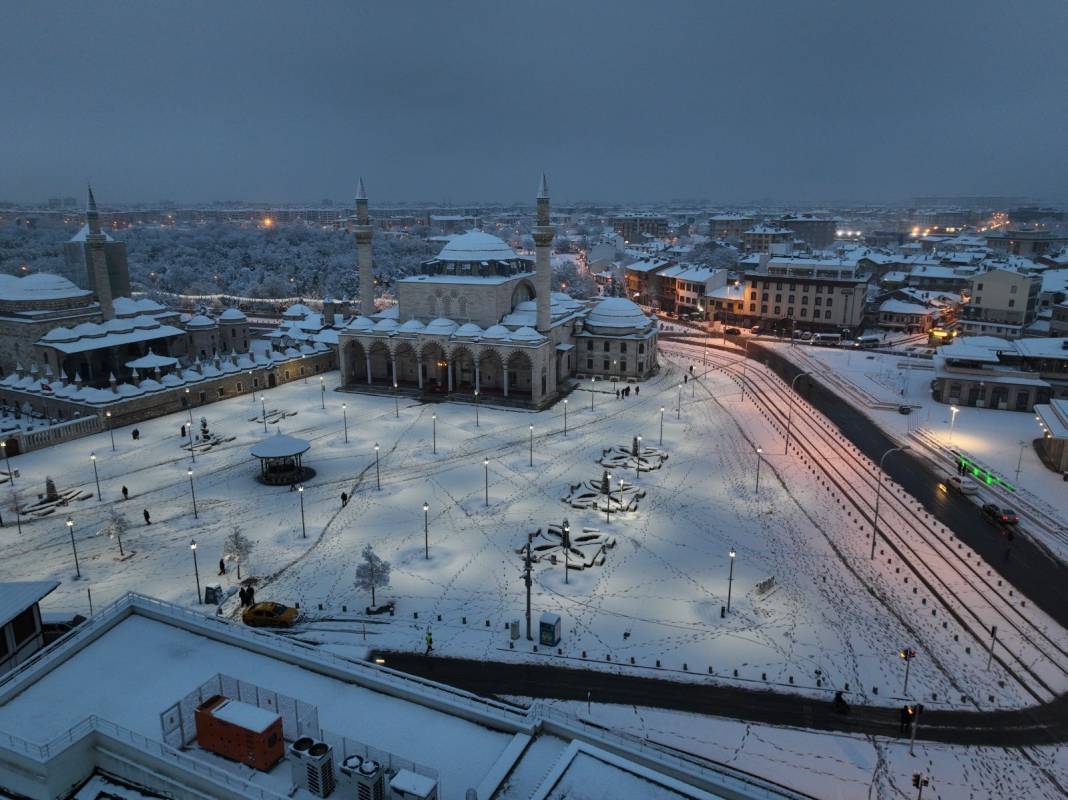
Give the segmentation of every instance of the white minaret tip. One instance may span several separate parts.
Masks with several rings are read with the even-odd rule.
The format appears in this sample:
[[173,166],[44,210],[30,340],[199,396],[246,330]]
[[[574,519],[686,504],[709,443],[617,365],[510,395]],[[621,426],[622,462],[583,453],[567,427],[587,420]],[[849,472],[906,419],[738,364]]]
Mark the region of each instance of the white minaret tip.
[[536,196],[539,198],[548,198],[549,196],[547,180],[545,173],[543,173],[541,177],[538,195]]
[[91,185],[92,184],[88,184],[88,203],[87,207],[89,211],[97,211],[97,206]]
[[366,200],[367,196],[362,175],[358,181],[358,185],[356,195],[356,200]]

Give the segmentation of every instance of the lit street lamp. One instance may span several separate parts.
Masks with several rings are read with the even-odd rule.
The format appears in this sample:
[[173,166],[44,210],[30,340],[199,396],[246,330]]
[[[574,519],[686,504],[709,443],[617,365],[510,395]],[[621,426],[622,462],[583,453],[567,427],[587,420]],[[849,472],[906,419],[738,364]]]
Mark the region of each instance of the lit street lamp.
[[261,406],[263,415],[263,419],[264,431],[266,435],[268,433],[267,418],[265,404],[265,395],[261,395]]
[[756,479],[755,492],[759,493],[759,486],[760,468],[762,460],[762,448],[758,446],[756,449],[757,459]]
[[563,431],[565,438],[567,435],[567,416],[568,400],[565,398],[563,401],[564,423]]
[[665,409],[662,405],[660,408],[660,428],[659,443],[662,447],[663,441],[663,431],[664,415]]
[[346,444],[349,440],[348,436],[347,419],[347,403],[342,403],[343,418],[344,430],[344,438]]
[[605,509],[606,515],[606,524],[610,524],[610,513],[611,491],[612,474],[607,474],[606,477],[608,482],[607,486],[606,505]]
[[188,434],[192,461],[195,463],[195,453],[194,440],[192,406],[190,391],[188,387],[185,390],[189,420]]
[[6,439],[0,442],[0,450],[2,448],[5,459],[8,476],[13,487],[14,482],[14,478],[10,463],[10,462]]
[[956,406],[951,406],[951,417],[950,434],[950,438],[949,443],[952,448],[953,445],[954,430],[955,420],[956,416],[960,409]]
[[624,509],[623,501],[624,497],[623,493],[624,487],[624,479],[621,477],[619,480],[619,502],[621,507],[619,512],[622,513]]
[[79,561],[73,531],[74,523],[72,518],[68,516],[66,523],[70,536],[72,548],[76,569],[76,577],[80,579],[81,578]]
[[91,453],[90,458],[93,467],[97,493],[98,502],[102,502],[100,486],[95,453]]
[[193,556],[197,593],[197,603],[201,604],[201,590],[199,578],[199,574],[196,551],[197,551],[197,544],[195,540],[191,540],[190,547]]
[[377,443],[374,446],[375,457],[376,477],[376,485],[377,491],[381,489],[380,477],[379,446]]
[[639,434],[637,437],[637,445],[636,466],[636,480],[640,475],[640,462],[642,450],[642,438]]
[[883,472],[883,464],[885,459],[889,454],[909,449],[909,445],[902,445],[902,446],[891,448],[884,452],[879,461],[879,468],[876,476],[877,480],[877,488],[876,501],[874,511],[871,554],[870,558],[873,560],[875,556],[879,510]]
[[475,407],[476,427],[479,427],[479,390],[474,390]]
[[731,600],[733,577],[733,567],[736,555],[735,549],[731,548],[729,552],[729,566],[728,593],[726,610],[729,613],[731,605]]
[[248,374],[250,402],[254,407],[255,396],[253,384],[253,371],[248,369]]
[[196,502],[195,491],[193,476],[193,469],[190,467],[187,471],[190,485],[193,509],[195,518],[198,518],[198,514]]
[[594,409],[594,399],[595,391],[596,375],[591,378],[591,387],[590,391],[591,403],[591,411],[595,410]]
[[796,381],[802,376],[811,375],[810,371],[804,371],[795,375],[791,382],[791,390],[788,396],[788,417],[786,433],[786,440],[784,453],[788,454],[791,431],[792,417],[792,411],[794,404],[794,398]]
[[489,505],[488,494],[488,468],[489,462],[488,458],[484,459],[485,481],[485,504],[488,508]]
[[436,454],[436,421],[437,417],[436,414],[432,414],[432,422],[433,450],[433,454]]
[[916,651],[906,647],[899,651],[899,657],[905,661],[905,673],[903,694],[907,695],[907,688],[909,676],[910,664],[911,660],[915,658],[917,654]]
[[324,377],[320,376],[321,398],[321,408],[325,411],[325,382]]
[[424,520],[424,527],[425,549],[425,559],[429,559],[428,530],[428,511],[429,507],[427,502],[423,502]]
[[108,424],[108,428],[111,441],[111,445],[113,452],[116,450],[112,422],[112,415],[110,411],[107,411],[105,415]]
[[533,425],[529,425],[529,466],[532,467],[533,465]]
[[562,532],[562,540],[564,555],[565,579],[565,584],[569,584],[568,565],[568,558],[570,546],[570,527],[568,522],[565,518],[563,525]]
[[395,418],[399,418],[399,400],[398,385],[396,381],[393,384],[395,403]]
[[306,538],[306,528],[303,493],[304,495],[304,485],[302,484],[297,487],[297,492],[299,496],[302,527],[302,538]]

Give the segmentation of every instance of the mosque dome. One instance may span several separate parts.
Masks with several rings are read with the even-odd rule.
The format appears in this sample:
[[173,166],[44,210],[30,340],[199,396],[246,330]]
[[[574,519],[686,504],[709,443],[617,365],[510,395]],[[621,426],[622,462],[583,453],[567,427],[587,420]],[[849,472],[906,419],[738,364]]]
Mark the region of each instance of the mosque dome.
[[509,261],[517,258],[516,253],[508,244],[498,237],[481,231],[474,230],[454,237],[448,242],[438,255],[438,259],[442,261],[467,262],[498,261]]
[[595,305],[590,312],[586,320],[586,326],[593,328],[615,330],[633,329],[642,330],[648,327],[650,320],[644,313],[638,305],[625,298],[606,298]]

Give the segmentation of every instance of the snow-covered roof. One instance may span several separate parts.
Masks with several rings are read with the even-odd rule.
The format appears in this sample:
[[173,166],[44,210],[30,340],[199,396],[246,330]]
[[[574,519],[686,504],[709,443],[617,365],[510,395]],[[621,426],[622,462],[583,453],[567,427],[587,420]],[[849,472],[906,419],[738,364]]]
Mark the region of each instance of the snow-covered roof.
[[624,266],[627,271],[643,273],[656,271],[665,267],[671,262],[665,259],[644,259]]
[[517,254],[508,244],[498,237],[481,231],[474,230],[452,238],[441,250],[437,258],[443,261],[463,262],[482,261],[509,261],[517,258]]
[[462,325],[452,334],[457,337],[463,337],[470,338],[480,336],[482,333],[482,329],[476,324],[469,322]]
[[253,446],[250,452],[255,458],[283,458],[297,456],[307,451],[310,447],[310,443],[306,440],[279,433],[264,440]]
[[879,307],[879,312],[884,313],[926,315],[932,315],[936,313],[934,309],[925,305],[891,298],[883,302]]
[[59,581],[36,581],[32,582],[0,582],[0,629],[15,617],[41,600],[59,586]]
[[186,324],[186,328],[204,328],[213,327],[217,324],[215,321],[205,315],[197,314],[190,318]]
[[89,291],[81,289],[64,277],[47,273],[34,273],[20,277],[0,273],[0,300],[23,301],[87,298],[93,294]]
[[303,304],[298,303],[292,305],[283,313],[283,317],[287,319],[301,319],[309,315],[314,313],[312,309]]
[[510,332],[507,328],[500,324],[495,324],[485,329],[482,334],[482,338],[486,339],[503,340],[509,338]]
[[650,324],[650,320],[636,304],[625,298],[612,297],[602,300],[593,307],[586,319],[586,325],[601,328],[630,329],[634,328],[641,329]]
[[163,368],[177,365],[179,361],[175,358],[155,354],[150,350],[147,354],[139,358],[125,363],[125,367],[129,369],[148,369]]
[[231,699],[227,699],[211,710],[211,715],[215,718],[238,726],[246,730],[261,733],[265,731],[281,719],[279,714],[257,706]]
[[362,315],[354,317],[347,325],[346,328],[350,330],[361,330],[368,331],[374,328],[375,322],[371,319]]
[[523,326],[512,332],[509,338],[513,341],[521,341],[532,342],[542,340],[544,337],[532,328]]
[[1048,337],[1040,338],[1036,337],[1017,340],[1012,343],[1019,354],[1027,357],[1061,359],[1068,359],[1068,338],[1058,337]]
[[[425,327],[418,319],[413,318],[400,325],[399,332],[404,333],[409,333],[423,331]],[[354,327],[350,325],[349,327]]]
[[245,314],[238,309],[232,307],[224,310],[218,317],[219,321],[234,322],[245,321],[247,318]]
[[426,325],[424,332],[428,334],[441,335],[451,335],[459,326],[457,323],[450,319],[438,317]]
[[116,315],[124,317],[129,316],[134,316],[142,314],[150,314],[166,310],[165,306],[147,297],[138,298],[124,297],[117,297],[113,299],[113,309]]
[[102,324],[86,323],[76,326],[73,331],[77,338],[64,340],[40,339],[39,344],[46,345],[67,354],[120,346],[120,345],[184,335],[184,331],[169,325],[163,325],[153,318],[147,317],[139,317],[132,320],[111,320]]

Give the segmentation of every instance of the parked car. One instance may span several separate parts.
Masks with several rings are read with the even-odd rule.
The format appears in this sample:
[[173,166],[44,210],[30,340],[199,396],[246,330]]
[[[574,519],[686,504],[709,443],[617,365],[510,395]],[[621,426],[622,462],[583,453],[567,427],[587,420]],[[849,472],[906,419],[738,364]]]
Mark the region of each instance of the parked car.
[[969,478],[956,475],[946,477],[944,485],[955,490],[964,495],[976,495],[978,492],[978,484],[973,480]]
[[247,625],[254,627],[292,627],[300,614],[297,609],[272,602],[260,602],[246,609],[242,616],[243,622]]
[[1019,521],[1017,514],[1012,509],[1003,508],[991,503],[987,503],[982,506],[982,513],[989,519],[995,522],[1005,525],[1016,525]]
[[736,336],[741,335],[741,330],[735,327],[729,327],[725,329],[725,335]]

